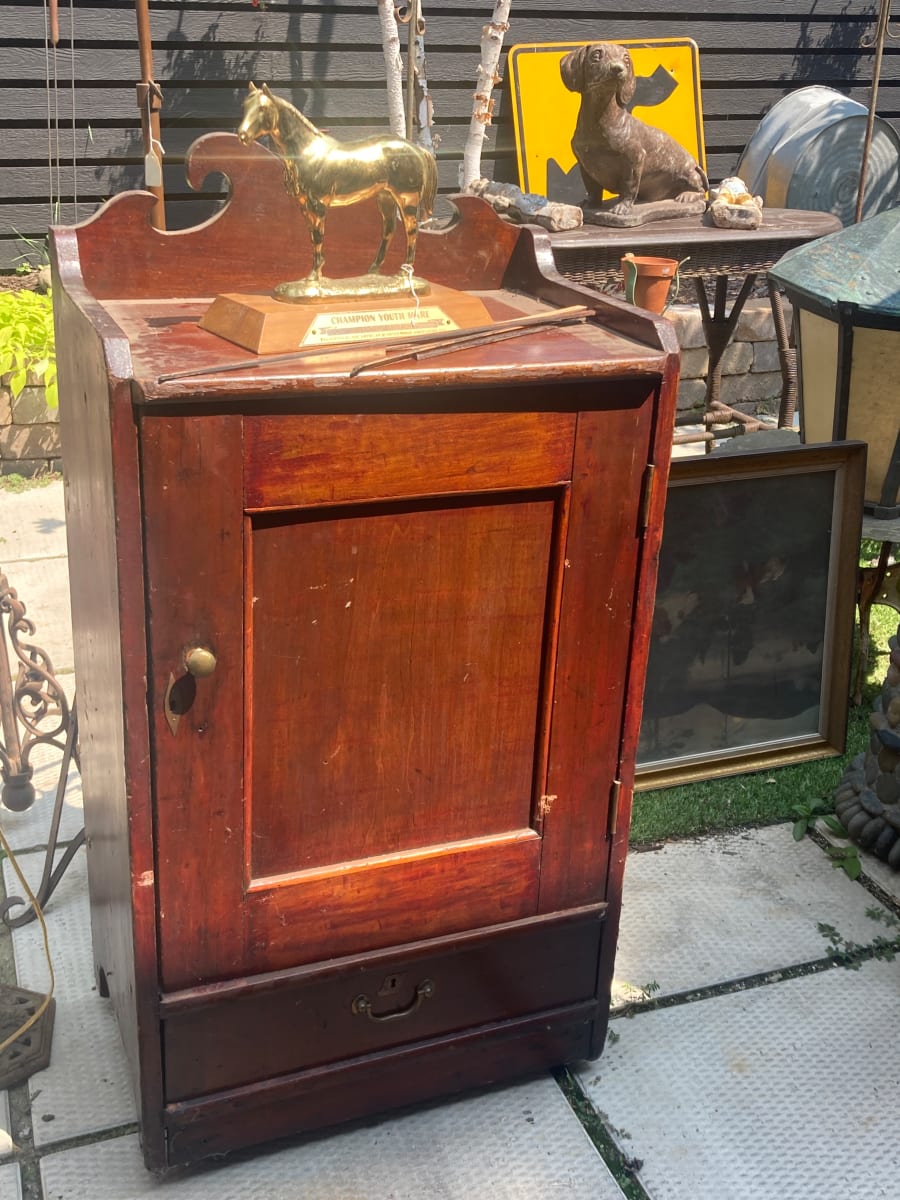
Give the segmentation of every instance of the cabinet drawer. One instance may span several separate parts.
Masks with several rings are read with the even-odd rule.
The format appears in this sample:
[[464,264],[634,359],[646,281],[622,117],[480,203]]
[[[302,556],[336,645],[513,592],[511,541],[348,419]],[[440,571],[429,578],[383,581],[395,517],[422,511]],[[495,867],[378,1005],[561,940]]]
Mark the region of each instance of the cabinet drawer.
[[359,414],[252,416],[244,420],[244,487],[246,507],[251,510],[346,503],[369,500],[557,486],[571,478],[576,419],[575,412],[452,412],[421,414],[368,412]]
[[564,913],[539,917],[301,969],[199,988],[162,997],[165,1094],[169,1102],[184,1100],[401,1045],[588,1000],[595,996],[605,905],[593,905]]

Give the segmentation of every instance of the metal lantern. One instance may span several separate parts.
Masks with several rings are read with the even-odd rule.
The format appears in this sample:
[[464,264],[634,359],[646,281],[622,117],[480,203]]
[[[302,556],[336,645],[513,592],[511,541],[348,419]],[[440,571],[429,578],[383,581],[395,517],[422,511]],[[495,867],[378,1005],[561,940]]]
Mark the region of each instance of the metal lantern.
[[769,274],[793,304],[800,388],[801,436],[806,443],[857,438],[868,443],[868,462],[865,491],[865,509],[878,519],[900,518],[900,208],[895,208],[786,253]]

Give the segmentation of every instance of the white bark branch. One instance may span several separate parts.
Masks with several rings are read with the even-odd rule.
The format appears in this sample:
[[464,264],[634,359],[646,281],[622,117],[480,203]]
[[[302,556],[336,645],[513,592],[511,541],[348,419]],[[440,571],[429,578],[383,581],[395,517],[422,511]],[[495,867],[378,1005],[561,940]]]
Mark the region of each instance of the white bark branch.
[[378,0],[378,12],[381,25],[383,50],[385,62],[389,121],[391,130],[395,136],[404,137],[406,130],[403,89],[403,73],[398,25],[396,20],[394,0]]
[[416,51],[415,58],[415,77],[416,119],[418,127],[417,142],[433,153],[437,147],[438,139],[432,137],[433,111],[433,101],[428,89],[425,45],[423,5],[420,0],[418,6],[421,32],[417,28],[415,42]]
[[509,27],[508,18],[512,0],[496,0],[491,21],[483,27],[481,42],[481,58],[476,77],[476,88],[473,101],[473,111],[463,157],[461,185],[464,190],[481,176],[481,154],[485,138],[487,125],[491,123],[494,101],[490,94],[499,79],[497,71],[504,36]]

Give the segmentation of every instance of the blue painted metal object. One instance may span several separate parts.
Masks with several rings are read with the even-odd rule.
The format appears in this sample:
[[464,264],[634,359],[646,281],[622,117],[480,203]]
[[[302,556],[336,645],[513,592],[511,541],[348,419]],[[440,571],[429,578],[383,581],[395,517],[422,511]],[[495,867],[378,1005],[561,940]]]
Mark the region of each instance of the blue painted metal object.
[[854,438],[869,444],[864,504],[873,517],[892,521],[900,516],[900,399],[897,392],[900,375],[900,208],[895,208],[786,253],[769,272],[770,279],[786,293],[794,308],[800,387],[801,437],[808,442]]
[[854,304],[862,311],[900,317],[900,206],[881,213],[859,223],[787,252],[771,270],[770,275],[783,288],[800,292],[811,300],[836,308],[840,304]]

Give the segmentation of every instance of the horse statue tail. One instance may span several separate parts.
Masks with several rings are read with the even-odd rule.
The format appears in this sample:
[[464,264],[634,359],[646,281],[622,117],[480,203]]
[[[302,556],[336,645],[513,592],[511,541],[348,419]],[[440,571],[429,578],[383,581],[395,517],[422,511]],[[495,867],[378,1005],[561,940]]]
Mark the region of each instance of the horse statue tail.
[[419,220],[423,221],[432,215],[437,192],[438,180],[436,159],[430,151],[423,150],[424,161],[423,184],[420,201]]

